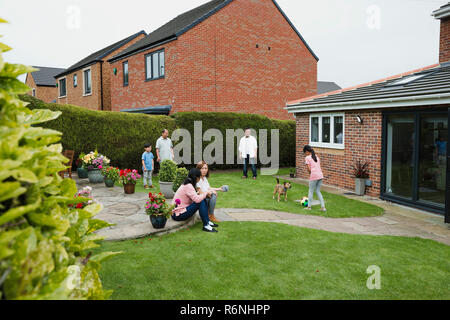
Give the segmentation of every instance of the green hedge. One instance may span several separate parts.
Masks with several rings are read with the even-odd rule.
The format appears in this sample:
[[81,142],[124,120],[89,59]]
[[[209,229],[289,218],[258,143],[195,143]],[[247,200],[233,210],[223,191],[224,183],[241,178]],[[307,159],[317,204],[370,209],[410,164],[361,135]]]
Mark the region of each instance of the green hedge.
[[[177,128],[186,128],[191,134],[192,144],[191,149],[194,153],[194,121],[202,121],[202,133],[211,128],[219,129],[222,133],[225,144],[226,138],[226,129],[240,129],[251,127],[259,132],[259,129],[268,129],[268,143],[270,156],[270,129],[279,129],[280,137],[279,145],[280,151],[280,166],[295,166],[295,121],[270,119],[264,116],[251,114],[210,112],[180,112],[170,116],[151,116],[143,114],[136,114],[88,110],[81,107],[70,105],[49,104],[28,95],[22,95],[21,100],[31,103],[27,106],[31,109],[49,109],[55,111],[62,111],[61,117],[46,124],[44,126],[63,132],[62,144],[65,149],[75,150],[75,160],[81,152],[90,152],[97,148],[99,152],[111,158],[113,165],[123,168],[141,169],[141,156],[144,144],[148,142],[152,144],[152,151],[156,157],[155,143],[160,136],[163,128],[169,129],[171,134]],[[236,168],[236,165],[227,165],[211,165],[212,169]],[[235,137],[235,163],[238,156],[236,151],[238,142]],[[202,142],[204,148],[212,142]],[[224,162],[226,159],[226,149],[224,145]]]
[[81,152],[87,153],[96,149],[102,154],[110,158],[112,165],[120,167],[141,170],[142,165],[141,156],[144,151],[144,143],[152,143],[152,153],[156,156],[155,146],[156,140],[160,137],[163,127],[174,131],[176,124],[173,118],[165,116],[151,116],[143,114],[136,114],[88,110],[78,106],[70,105],[48,104],[43,102],[28,95],[23,95],[19,98],[31,103],[27,106],[31,109],[49,109],[53,111],[62,111],[62,115],[57,119],[43,125],[46,127],[63,132],[62,143],[64,149],[75,150],[75,160]]
[[[283,120],[271,119],[261,115],[223,112],[179,112],[174,115],[178,127],[187,129],[191,133],[192,145],[192,152],[194,149],[194,121],[202,121],[202,134],[209,129],[214,128],[220,130],[223,136],[223,140],[225,145],[226,139],[226,129],[244,129],[248,127],[255,129],[259,135],[259,129],[267,129],[268,145],[268,155],[271,156],[271,138],[270,129],[279,129],[279,147],[280,157],[279,155],[280,166],[295,166],[295,150],[296,146],[295,141],[296,126],[294,120]],[[237,150],[239,142],[236,137],[234,140],[234,154],[236,164],[238,156]],[[212,168],[232,168],[237,165],[227,165],[213,165]],[[224,162],[226,162],[226,153],[228,151],[224,146],[223,155]],[[209,140],[203,143],[203,150],[207,145],[211,143]],[[258,146],[261,147],[261,143],[258,135]]]

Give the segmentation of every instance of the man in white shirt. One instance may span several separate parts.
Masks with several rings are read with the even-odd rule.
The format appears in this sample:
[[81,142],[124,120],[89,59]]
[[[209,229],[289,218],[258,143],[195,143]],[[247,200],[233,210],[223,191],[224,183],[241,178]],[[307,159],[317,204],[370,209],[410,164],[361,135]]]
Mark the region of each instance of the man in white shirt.
[[243,179],[247,179],[247,167],[250,162],[252,168],[253,178],[255,180],[257,176],[256,168],[257,148],[257,141],[255,137],[251,136],[251,131],[248,127],[245,131],[245,136],[241,138],[239,146],[239,157],[241,160],[244,159],[243,174]]
[[172,160],[173,162],[174,157],[173,144],[171,140],[168,136],[169,136],[169,131],[165,128],[162,132],[162,136],[157,140],[156,145],[157,162],[161,162],[165,160]]

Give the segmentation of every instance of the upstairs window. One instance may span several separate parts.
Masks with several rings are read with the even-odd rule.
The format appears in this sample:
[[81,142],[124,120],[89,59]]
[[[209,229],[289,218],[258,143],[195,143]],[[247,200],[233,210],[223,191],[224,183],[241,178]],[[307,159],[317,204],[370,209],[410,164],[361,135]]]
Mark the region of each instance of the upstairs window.
[[343,113],[339,113],[335,114],[310,114],[310,145],[316,147],[320,147],[342,149],[344,148],[344,121],[345,117]]
[[145,58],[146,77],[146,81],[154,80],[164,78],[165,74],[165,57],[164,50],[159,50],[161,51],[154,52],[146,55]]
[[65,97],[67,95],[66,88],[66,78],[64,78],[59,80],[59,97]]
[[128,86],[129,82],[128,64],[128,61],[127,61],[123,63],[123,84],[124,86]]
[[84,77],[84,95],[90,95],[92,92],[92,83],[91,74],[91,70],[90,68],[83,71]]
[[34,87],[32,90],[32,96],[35,97],[36,95],[36,90]]

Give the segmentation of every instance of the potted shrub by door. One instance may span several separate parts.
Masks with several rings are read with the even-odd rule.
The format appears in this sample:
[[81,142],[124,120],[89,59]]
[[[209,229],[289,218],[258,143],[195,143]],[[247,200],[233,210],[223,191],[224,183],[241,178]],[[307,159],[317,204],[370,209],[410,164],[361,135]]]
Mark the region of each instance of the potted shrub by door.
[[118,181],[120,172],[119,168],[113,167],[110,166],[110,167],[103,168],[101,171],[104,178],[105,186],[109,188],[115,187],[114,186],[114,184]]
[[135,169],[131,170],[132,169],[126,169],[124,170],[120,170],[119,175],[119,183],[123,184],[125,194],[131,194],[135,193],[135,186],[137,182],[137,180],[141,177]]
[[175,205],[169,206],[166,202],[166,200],[162,193],[149,193],[149,198],[146,203],[145,207],[146,213],[149,217],[153,227],[156,229],[161,229],[165,227],[168,218],[170,218],[172,211],[175,207]]
[[100,169],[109,165],[110,161],[107,157],[99,154],[97,150],[95,152],[91,152],[83,157],[82,160],[85,167],[87,167],[88,173],[88,178],[90,183],[100,183],[104,181],[103,176]]
[[366,160],[363,164],[360,160],[357,160],[355,164],[352,168],[353,170],[353,174],[355,178],[355,193],[362,196],[365,193],[366,181],[369,177],[369,172],[368,168],[370,163]]
[[174,196],[173,187],[173,183],[175,179],[176,174],[177,166],[175,162],[171,160],[165,160],[161,162],[159,176],[160,192],[167,198],[171,198]]

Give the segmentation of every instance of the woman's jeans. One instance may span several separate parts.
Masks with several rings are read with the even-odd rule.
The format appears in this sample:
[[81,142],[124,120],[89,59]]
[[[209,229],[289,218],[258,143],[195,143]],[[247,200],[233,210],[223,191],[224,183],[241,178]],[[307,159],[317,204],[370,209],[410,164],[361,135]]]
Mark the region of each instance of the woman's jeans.
[[250,162],[250,164],[252,169],[253,177],[257,177],[257,173],[255,161],[255,158],[250,158],[250,155],[248,155],[244,158],[243,169],[243,176],[247,177],[248,168],[247,170],[247,168]]
[[312,204],[314,191],[316,193],[320,202],[322,208],[326,207],[325,206],[324,200],[320,190],[322,183],[322,179],[319,180],[311,181],[309,183],[308,206],[310,208]]
[[198,211],[204,226],[208,226],[209,224],[208,208],[206,202],[206,200],[204,200],[199,203],[194,202],[186,208],[186,212],[177,216],[174,213],[172,216],[173,220],[178,221],[184,221],[190,218],[191,217]]
[[209,212],[210,215],[214,215],[214,211],[215,209],[217,198],[216,194],[213,193],[211,196],[211,198],[205,198],[206,202]]

